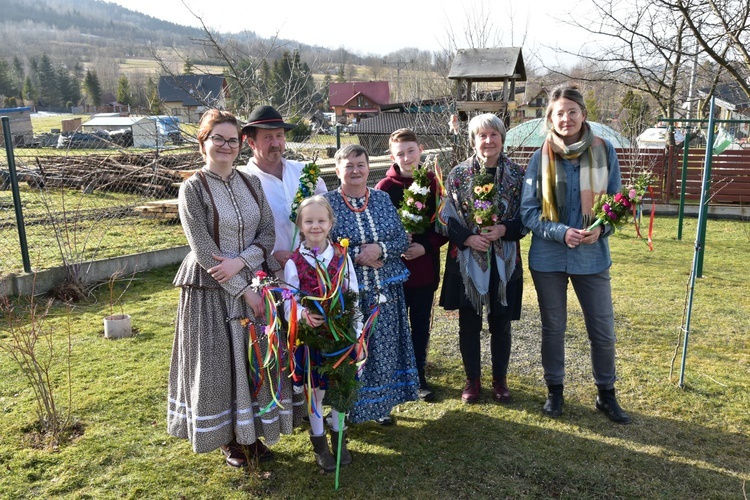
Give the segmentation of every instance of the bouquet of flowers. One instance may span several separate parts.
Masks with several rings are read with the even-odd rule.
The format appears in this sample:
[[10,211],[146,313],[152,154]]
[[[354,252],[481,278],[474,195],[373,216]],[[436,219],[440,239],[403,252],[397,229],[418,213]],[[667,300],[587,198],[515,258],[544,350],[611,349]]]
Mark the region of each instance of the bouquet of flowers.
[[631,212],[635,213],[636,208],[642,201],[644,195],[652,179],[651,173],[647,173],[641,175],[632,183],[624,187],[617,193],[613,195],[609,194],[599,195],[594,205],[593,211],[597,220],[586,229],[590,231],[602,224],[608,224],[614,227],[620,227],[627,222],[627,214]]
[[498,211],[495,202],[496,188],[493,176],[489,175],[483,165],[479,172],[474,178],[472,216],[474,222],[481,232],[482,228],[495,225],[498,219]]
[[316,186],[320,175],[320,170],[316,163],[317,158],[313,158],[312,162],[305,164],[301,172],[299,186],[291,206],[291,210],[290,219],[292,223],[296,223],[298,207],[303,200],[313,195]]
[[430,182],[425,168],[419,168],[414,171],[413,183],[403,193],[403,199],[400,205],[399,210],[401,221],[406,231],[413,234],[420,234],[424,232],[432,221],[428,216],[428,210],[427,201],[430,194]]

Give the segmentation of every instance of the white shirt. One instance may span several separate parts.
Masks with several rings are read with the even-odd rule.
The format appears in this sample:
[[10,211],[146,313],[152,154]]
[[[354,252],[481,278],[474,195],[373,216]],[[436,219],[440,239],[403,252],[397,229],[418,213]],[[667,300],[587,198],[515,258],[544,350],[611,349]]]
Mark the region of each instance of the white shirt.
[[[346,258],[346,273],[344,277],[344,289],[350,291],[357,293],[359,289],[357,277],[351,260],[347,253]],[[291,259],[287,261],[284,270],[284,281],[295,289],[299,288],[300,282],[297,268],[295,262]],[[329,243],[325,251],[317,255],[317,260],[326,270],[334,256],[333,245]],[[358,337],[361,333],[363,328],[363,320],[361,312],[355,302],[354,327]],[[306,248],[303,243],[301,253],[303,257],[310,265],[315,266],[315,260],[310,250]],[[291,307],[289,300],[285,300],[284,304],[286,320],[288,320],[290,315]],[[298,303],[297,314],[298,321],[302,319],[303,312],[307,309]],[[294,300],[299,301],[299,297],[295,296]]]
[[[281,250],[286,251],[294,251],[299,245],[299,234],[295,232],[295,224],[290,221],[291,206],[299,186],[299,181],[304,164],[299,162],[282,158],[283,168],[283,180],[273,175],[262,171],[257,165],[252,157],[247,165],[237,168],[242,172],[257,176],[260,181],[269,205],[274,215],[276,237],[273,251]],[[319,177],[314,194],[323,194],[328,191],[322,177]]]

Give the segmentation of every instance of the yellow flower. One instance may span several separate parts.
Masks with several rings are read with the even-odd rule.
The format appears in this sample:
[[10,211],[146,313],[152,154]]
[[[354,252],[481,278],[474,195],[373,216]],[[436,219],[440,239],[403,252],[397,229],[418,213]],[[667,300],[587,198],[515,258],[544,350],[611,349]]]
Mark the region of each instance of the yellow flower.
[[300,339],[296,339],[295,345],[298,346],[302,345],[302,341]]
[[340,241],[340,243],[343,248],[347,248],[349,246],[349,242],[350,243],[348,238],[342,238]]
[[240,318],[240,323],[243,328],[247,326],[249,323],[250,322],[248,318],[242,318],[241,320]]
[[474,187],[474,192],[477,194],[481,194],[482,192],[482,188],[481,186],[478,186]]
[[483,186],[483,189],[485,193],[490,193],[493,187],[492,184],[487,184]]

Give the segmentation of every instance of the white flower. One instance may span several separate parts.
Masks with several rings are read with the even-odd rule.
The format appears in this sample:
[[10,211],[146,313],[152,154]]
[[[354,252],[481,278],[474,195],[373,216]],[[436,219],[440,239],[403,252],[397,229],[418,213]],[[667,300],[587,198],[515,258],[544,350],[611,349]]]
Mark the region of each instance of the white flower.
[[256,291],[257,291],[262,288],[262,286],[260,278],[256,276],[252,280],[250,286]]
[[380,293],[378,298],[378,302],[382,304],[387,302],[387,299],[385,295],[381,293]]
[[412,185],[407,189],[410,191],[416,194],[423,195],[427,195],[430,191],[429,187],[424,186],[420,186],[416,183],[412,183]]

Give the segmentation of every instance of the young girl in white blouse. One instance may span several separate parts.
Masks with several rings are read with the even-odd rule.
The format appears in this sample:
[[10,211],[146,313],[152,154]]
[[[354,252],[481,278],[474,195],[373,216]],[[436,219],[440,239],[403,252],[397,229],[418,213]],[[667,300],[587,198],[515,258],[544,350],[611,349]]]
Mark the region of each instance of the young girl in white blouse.
[[[329,281],[334,282],[339,273],[343,273],[343,291],[358,293],[358,284],[352,262],[343,246],[329,241],[329,234],[335,221],[330,204],[324,196],[316,195],[304,200],[298,208],[296,223],[303,240],[284,267],[284,275],[286,283],[301,293],[295,294],[297,321],[315,329],[319,335],[330,335],[329,325],[320,310],[311,306],[311,301],[301,301],[304,296],[318,297],[322,295],[320,271],[324,270],[328,273]],[[327,472],[335,471],[337,447],[341,441],[340,465],[346,465],[352,462],[351,453],[347,450],[345,435],[339,439],[339,433],[345,433],[345,429],[340,428],[343,419],[336,409],[332,409],[330,420],[332,445],[330,449],[324,427],[322,405],[329,382],[327,375],[319,374],[317,369],[324,361],[325,353],[298,343],[295,352],[295,372],[293,376],[295,387],[306,389],[311,429],[310,437],[318,467]],[[361,314],[357,308],[353,317],[353,328],[358,339],[362,331]],[[289,321],[292,311],[292,303],[288,299],[285,303],[286,316]],[[354,348],[352,355],[360,354]]]

